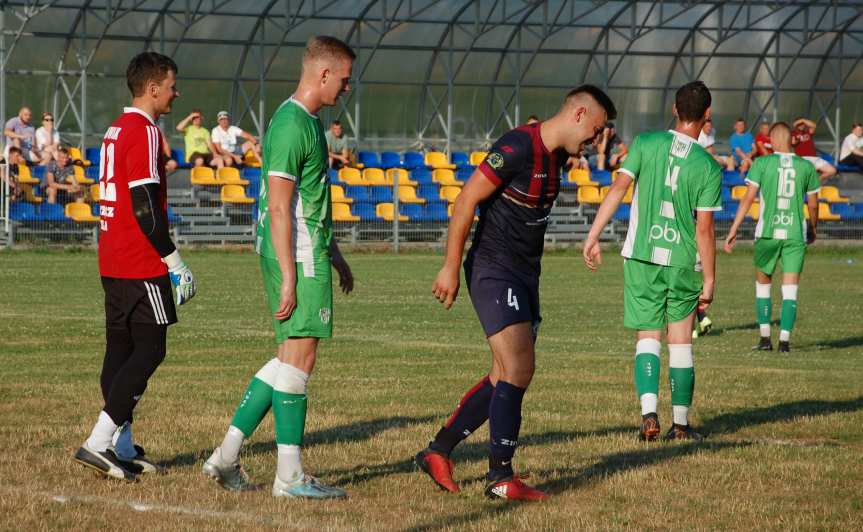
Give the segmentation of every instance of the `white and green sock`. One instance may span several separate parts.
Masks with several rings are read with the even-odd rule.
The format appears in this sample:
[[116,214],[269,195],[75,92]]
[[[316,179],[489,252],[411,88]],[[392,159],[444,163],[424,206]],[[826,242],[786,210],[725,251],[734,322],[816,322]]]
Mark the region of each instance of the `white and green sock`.
[[797,312],[797,299],[798,285],[793,284],[782,285],[782,302],[780,322],[780,341],[788,342],[796,320]]
[[277,477],[283,482],[290,483],[302,478],[303,472],[300,456],[300,448],[302,444],[307,408],[307,398],[306,391],[309,375],[303,371],[289,364],[283,363],[279,366],[273,391],[272,403],[278,452]]
[[669,379],[671,390],[671,397],[673,417],[673,423],[680,425],[688,425],[688,411],[692,401],[695,380],[694,373],[692,350],[692,344],[669,344]]
[[280,363],[277,358],[273,358],[262,367],[251,380],[236,411],[229,428],[220,447],[221,458],[230,465],[238,460],[241,447],[245,438],[250,437],[271,407],[273,396],[273,388]]
[[771,335],[770,326],[772,311],[772,307],[771,290],[772,286],[770,283],[764,284],[756,282],[756,316],[760,331],[760,336],[769,338]]
[[656,339],[642,339],[637,342],[634,372],[634,378],[638,397],[641,404],[642,415],[657,412],[658,401],[661,343]]

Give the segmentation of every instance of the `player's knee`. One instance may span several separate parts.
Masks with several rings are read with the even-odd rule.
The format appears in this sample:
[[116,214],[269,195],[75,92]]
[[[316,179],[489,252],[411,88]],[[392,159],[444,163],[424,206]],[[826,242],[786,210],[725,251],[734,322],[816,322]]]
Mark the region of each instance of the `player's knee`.
[[274,389],[279,392],[293,394],[299,394],[301,395],[306,393],[306,387],[309,375],[300,369],[288,363],[281,363],[276,374]]

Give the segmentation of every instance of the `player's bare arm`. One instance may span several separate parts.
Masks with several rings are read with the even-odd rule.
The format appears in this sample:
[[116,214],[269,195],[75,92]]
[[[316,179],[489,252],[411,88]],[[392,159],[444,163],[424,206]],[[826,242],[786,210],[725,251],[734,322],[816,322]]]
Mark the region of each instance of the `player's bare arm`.
[[759,189],[758,185],[750,183],[746,193],[740,203],[731,227],[726,237],[723,249],[727,253],[731,253],[736,243],[737,233],[757,194]]
[[339,285],[343,293],[347,295],[353,291],[354,285],[354,278],[351,270],[347,262],[341,252],[335,239],[333,239],[330,246],[330,253],[332,266],[340,276]]
[[477,169],[471,176],[456,200],[448,228],[447,244],[444,265],[438,274],[433,285],[433,293],[436,299],[443,304],[446,309],[451,308],[457,297],[460,283],[459,273],[466,240],[469,234],[476,208],[479,203],[493,194],[497,187],[483,174]]
[[583,258],[587,267],[592,271],[596,271],[598,267],[602,262],[601,251],[599,241],[599,236],[609,222],[619,206],[629,187],[632,183],[632,177],[620,171],[617,179],[613,182],[606,197],[601,204],[584,245],[583,250]]
[[282,275],[282,284],[280,294],[280,306],[273,316],[278,320],[288,320],[296,307],[296,265],[293,253],[293,223],[292,200],[296,187],[295,181],[276,176],[268,175],[269,195],[268,203],[273,246],[278,260]]
[[809,223],[807,227],[807,244],[811,244],[815,242],[816,238],[816,229],[818,221],[818,213],[819,209],[818,202],[818,193],[811,193],[807,195],[807,208],[809,215]]
[[712,211],[698,210],[696,216],[696,245],[702,264],[703,285],[701,297],[699,297],[698,308],[699,311],[705,312],[713,301],[715,285],[715,255],[716,251],[715,236],[714,216]]

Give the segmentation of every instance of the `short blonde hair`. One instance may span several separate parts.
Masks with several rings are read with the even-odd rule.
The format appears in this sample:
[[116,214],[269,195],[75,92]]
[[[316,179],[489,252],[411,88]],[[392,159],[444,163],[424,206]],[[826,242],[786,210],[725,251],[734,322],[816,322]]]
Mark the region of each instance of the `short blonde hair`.
[[349,45],[337,38],[330,36],[319,35],[311,38],[307,43],[303,55],[303,64],[310,61],[340,59],[352,61],[356,58],[356,55]]

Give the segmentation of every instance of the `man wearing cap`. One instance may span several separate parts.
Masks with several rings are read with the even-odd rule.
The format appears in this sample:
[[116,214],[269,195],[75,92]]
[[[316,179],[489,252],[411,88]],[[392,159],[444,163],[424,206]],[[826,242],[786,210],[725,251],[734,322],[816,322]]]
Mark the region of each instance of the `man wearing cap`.
[[[257,138],[237,126],[231,125],[229,113],[226,111],[220,111],[217,115],[218,125],[213,128],[211,135],[212,144],[215,149],[216,153],[223,156],[228,166],[236,165],[242,164],[244,154],[251,149],[259,161],[261,160],[261,148]],[[239,138],[243,138],[247,141],[241,144]]]

